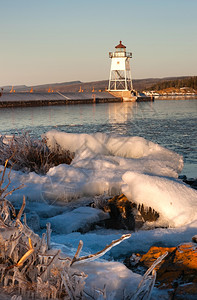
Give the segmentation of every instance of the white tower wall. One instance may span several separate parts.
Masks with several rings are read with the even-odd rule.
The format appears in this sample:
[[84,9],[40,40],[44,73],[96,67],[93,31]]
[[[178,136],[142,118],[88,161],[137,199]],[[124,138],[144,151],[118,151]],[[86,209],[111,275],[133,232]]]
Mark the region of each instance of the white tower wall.
[[108,90],[111,91],[132,91],[133,89],[131,74],[130,63],[130,58],[132,57],[132,53],[128,52],[126,52],[126,48],[120,41],[120,45],[116,46],[116,51],[114,52],[110,52],[109,55],[111,59],[111,67],[110,72],[109,85]]

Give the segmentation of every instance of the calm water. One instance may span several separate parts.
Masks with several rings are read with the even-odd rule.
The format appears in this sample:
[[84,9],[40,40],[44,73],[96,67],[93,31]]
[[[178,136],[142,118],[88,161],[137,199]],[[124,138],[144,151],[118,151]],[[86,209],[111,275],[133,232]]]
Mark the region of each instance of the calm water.
[[24,108],[14,108],[0,109],[0,134],[11,134],[21,132],[22,130],[29,131],[31,135],[38,137],[45,132],[54,129],[68,132],[81,133],[88,133],[101,132],[132,136],[135,135],[140,136],[166,147],[171,150],[183,155],[185,164],[182,174],[185,174],[190,177],[197,177],[197,98],[190,100],[157,100],[153,103],[116,103],[104,104],[82,105],[59,106]]

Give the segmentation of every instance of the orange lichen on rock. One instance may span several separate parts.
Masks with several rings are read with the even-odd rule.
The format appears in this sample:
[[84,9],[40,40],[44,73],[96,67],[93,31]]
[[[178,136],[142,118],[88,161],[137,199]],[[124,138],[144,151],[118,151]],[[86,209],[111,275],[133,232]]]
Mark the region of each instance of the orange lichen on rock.
[[186,267],[192,269],[196,269],[197,271],[197,244],[192,243],[189,243],[185,244],[181,244],[181,245],[177,247],[176,254],[175,256],[174,263],[181,263]]
[[[171,248],[165,247],[158,247],[154,246],[150,248],[148,252],[141,257],[140,262],[141,263],[146,267],[149,268],[157,258],[166,252],[170,253],[176,249],[176,247],[169,247]],[[159,269],[161,265],[158,265],[156,268],[157,271]],[[162,264],[164,262],[163,260]]]
[[167,248],[168,247],[157,247],[155,246],[151,247],[147,253],[141,256],[137,263],[133,267],[132,269],[135,273],[135,268],[142,267],[149,268],[159,256],[160,256],[168,250],[168,254],[162,262],[155,268],[157,271],[157,278],[156,280],[157,288],[164,289],[168,289],[169,299],[183,299],[185,300],[196,299],[197,291],[197,243],[191,243],[186,243],[178,245],[180,246]]
[[141,257],[139,264],[148,268],[157,258],[166,251],[168,251],[168,256],[164,260],[162,264],[157,268],[157,282],[160,287],[162,286],[166,288],[172,288],[174,282],[178,282],[181,284],[190,283],[191,286],[196,288],[197,280],[197,244],[193,243],[185,243],[187,244],[182,244],[176,247],[167,248],[165,247],[151,247],[147,253]]
[[187,282],[193,282],[197,283],[197,245],[193,243],[188,243],[186,244],[182,244],[177,247],[169,256],[158,271],[158,280],[162,283],[166,282],[165,283],[166,285],[171,286],[171,283],[176,280],[176,281]]

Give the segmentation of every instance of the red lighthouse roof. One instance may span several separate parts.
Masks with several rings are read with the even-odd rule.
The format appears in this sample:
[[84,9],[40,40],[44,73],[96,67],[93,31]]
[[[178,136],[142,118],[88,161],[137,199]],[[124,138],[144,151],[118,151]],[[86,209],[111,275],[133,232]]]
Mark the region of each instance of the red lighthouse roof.
[[121,40],[120,43],[114,48],[125,48],[127,47],[123,45]]

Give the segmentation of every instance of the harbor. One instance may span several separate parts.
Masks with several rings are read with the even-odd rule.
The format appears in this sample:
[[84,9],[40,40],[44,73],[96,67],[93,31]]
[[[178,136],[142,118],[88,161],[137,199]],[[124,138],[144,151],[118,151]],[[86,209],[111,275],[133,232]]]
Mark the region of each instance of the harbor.
[[132,58],[132,52],[126,52],[126,47],[120,42],[115,48],[115,52],[109,52],[109,57],[111,60],[111,64],[108,88],[106,86],[103,90],[99,89],[98,91],[89,86],[89,90],[85,91],[80,87],[78,91],[72,92],[72,85],[70,90],[61,90],[56,86],[55,90],[49,87],[47,92],[47,90],[36,90],[32,87],[29,91],[25,90],[19,91],[15,90],[13,86],[10,91],[4,91],[4,88],[1,88],[0,99],[0,108],[13,107],[25,107],[40,106],[57,105],[80,104],[84,104],[120,102],[135,102],[154,101],[154,97],[138,93],[133,87],[130,64],[130,58]]

